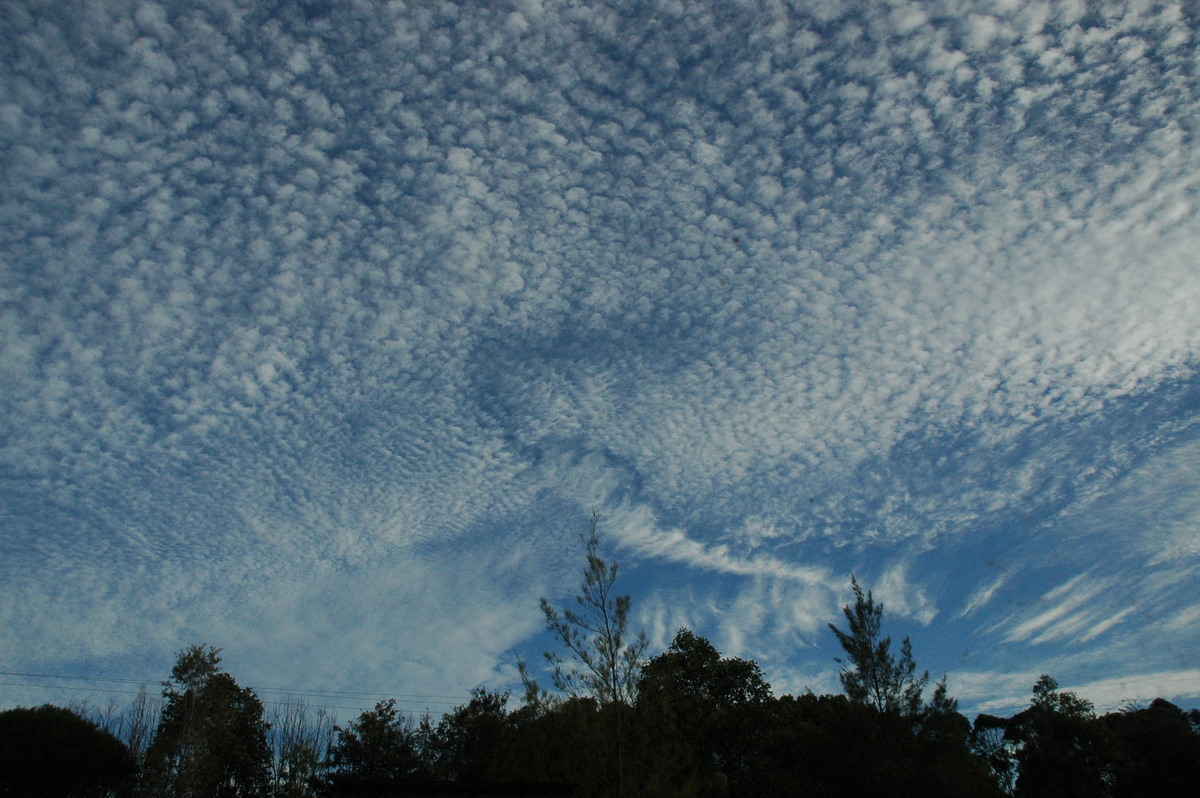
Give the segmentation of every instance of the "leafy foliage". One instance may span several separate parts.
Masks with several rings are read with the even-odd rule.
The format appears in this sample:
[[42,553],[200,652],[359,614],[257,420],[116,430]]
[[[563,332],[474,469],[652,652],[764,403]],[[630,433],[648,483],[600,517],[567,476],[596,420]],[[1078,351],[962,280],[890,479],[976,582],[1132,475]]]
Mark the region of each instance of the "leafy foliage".
[[439,779],[453,781],[478,782],[502,780],[512,774],[514,757],[512,741],[514,726],[507,711],[508,693],[497,693],[478,688],[473,690],[470,701],[446,714],[430,736],[431,759],[434,775]]
[[1048,675],[1042,675],[1033,686],[1031,706],[1009,719],[980,714],[975,720],[974,737],[976,750],[985,755],[992,769],[1010,794],[1024,798],[1044,796],[1106,796],[1109,782],[1107,744],[1101,725],[1097,722],[1092,703],[1068,691],[1060,690],[1056,681]]
[[585,548],[585,566],[575,608],[557,609],[544,596],[540,603],[547,627],[567,652],[546,651],[545,658],[550,666],[555,693],[551,694],[539,687],[522,661],[517,661],[526,692],[526,702],[536,710],[549,711],[565,701],[574,712],[586,711],[585,707],[594,706],[603,732],[597,739],[594,780],[605,785],[605,794],[620,796],[625,794],[630,709],[636,701],[638,678],[648,641],[643,631],[630,638],[629,623],[631,596],[615,594],[618,566],[603,559],[599,553],[598,528],[601,517],[593,511],[588,534],[580,536]]
[[424,775],[417,730],[396,708],[394,698],[377,703],[373,710],[366,711],[345,727],[335,726],[336,740],[330,752],[330,765],[336,774],[353,779],[372,780],[416,780]]
[[1160,698],[1153,701],[1147,708],[1115,713],[1102,717],[1110,742],[1110,768],[1113,787],[1112,798],[1133,798],[1152,795],[1158,798],[1182,798],[1195,795],[1200,778],[1200,713],[1193,709],[1190,716],[1175,705]]
[[[962,716],[943,676],[923,703],[927,674],[918,675],[907,639],[896,656],[883,632],[883,608],[852,579],[856,603],[843,609],[848,631],[831,626],[846,652],[842,677],[846,695],[773,696],[757,662],[723,655],[706,639],[682,627],[664,652],[640,665],[644,636],[626,644],[629,598],[612,596],[617,568],[598,557],[594,516],[578,610],[546,615],[583,656],[570,663],[552,659],[563,671],[560,693],[510,710],[508,694],[479,689],[439,720],[406,718],[389,699],[339,727],[325,710],[290,701],[273,706],[269,728],[259,698],[220,669],[219,649],[195,645],[181,652],[164,688],[162,712],[135,786],[141,795],[167,798],[242,796],[313,798],[357,780],[364,789],[390,789],[386,784],[432,780],[457,783],[554,782],[574,784],[578,797],[679,798],[874,796],[929,798],[1191,797],[1200,781],[1200,711],[1185,712],[1162,699],[1097,718],[1093,705],[1044,674],[1033,687],[1029,707],[1009,718],[979,715],[973,726]],[[121,796],[129,794],[152,708],[142,692],[126,722],[115,705],[100,714],[115,728],[127,729],[126,744],[72,710],[50,707],[0,712],[0,795]]]
[[639,746],[647,761],[648,778],[656,794],[716,795],[730,788],[742,788],[750,783],[755,744],[761,727],[758,708],[771,699],[770,688],[756,662],[735,658],[723,658],[710,642],[685,628],[678,631],[667,651],[649,661],[643,669],[638,696],[638,727],[642,735]]
[[180,652],[169,682],[164,683],[162,712],[156,733],[146,753],[142,789],[148,795],[225,798],[266,795],[269,787],[270,752],[267,743],[263,704],[252,690],[240,687],[230,675],[219,670],[219,648],[193,646]]

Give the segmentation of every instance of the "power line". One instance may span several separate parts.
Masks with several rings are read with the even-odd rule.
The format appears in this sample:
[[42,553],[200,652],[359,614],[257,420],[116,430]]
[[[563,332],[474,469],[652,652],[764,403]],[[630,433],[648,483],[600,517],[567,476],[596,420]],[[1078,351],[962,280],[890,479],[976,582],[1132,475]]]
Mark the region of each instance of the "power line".
[[130,695],[137,695],[138,691],[86,687],[65,685],[58,685],[36,684],[25,682],[0,682],[0,686],[27,687],[33,687],[43,689],[75,690],[80,691],[108,693]]
[[48,678],[74,680],[120,682],[145,684],[155,680],[140,679],[121,677],[89,676],[72,676],[57,674],[44,674],[25,672],[18,672],[0,671],[0,676],[40,678]]

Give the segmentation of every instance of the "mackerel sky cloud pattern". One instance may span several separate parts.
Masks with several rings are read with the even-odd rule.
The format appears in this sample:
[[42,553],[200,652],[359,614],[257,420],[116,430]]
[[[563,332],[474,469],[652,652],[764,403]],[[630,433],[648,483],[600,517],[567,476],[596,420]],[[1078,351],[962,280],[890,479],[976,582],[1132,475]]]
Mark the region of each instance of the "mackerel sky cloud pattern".
[[[604,514],[603,537],[657,646],[686,624],[729,653],[758,659],[778,691],[837,689],[830,635],[852,571],[881,598],[923,667],[948,674],[966,709],[1019,703],[1042,671],[1114,705],[1126,696],[1200,698],[1200,414],[1200,49],[1198,12],[1186,2],[333,2],[77,3],[18,0],[0,5],[0,644],[6,671],[162,677],[177,649],[200,640],[225,647],[229,668],[246,683],[464,698],[473,686],[512,686],[515,652],[540,652],[538,596],[570,596],[589,511]],[[63,698],[5,686],[5,704]]]

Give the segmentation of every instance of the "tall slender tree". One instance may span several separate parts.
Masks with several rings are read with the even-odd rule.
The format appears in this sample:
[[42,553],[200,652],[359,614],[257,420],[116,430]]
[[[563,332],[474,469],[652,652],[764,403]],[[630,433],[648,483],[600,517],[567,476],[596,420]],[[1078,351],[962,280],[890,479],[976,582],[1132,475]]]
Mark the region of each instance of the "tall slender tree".
[[928,671],[917,676],[909,637],[904,637],[898,659],[891,649],[891,638],[881,636],[883,605],[875,601],[871,592],[864,592],[853,575],[850,582],[856,600],[853,607],[843,606],[843,613],[849,626],[846,632],[830,622],[830,627],[847,656],[836,660],[844,666],[839,676],[846,695],[851,701],[871,706],[881,713],[914,717],[921,709],[923,690],[928,681]]
[[159,722],[162,702],[159,697],[151,697],[145,685],[141,685],[138,692],[129,708],[123,716],[120,735],[139,765],[143,762],[153,734]]
[[617,564],[606,561],[599,553],[598,527],[602,516],[593,511],[588,534],[580,536],[585,548],[585,565],[575,608],[557,608],[544,596],[540,603],[547,628],[562,645],[566,652],[548,651],[544,655],[551,668],[551,678],[555,693],[544,691],[530,675],[523,661],[517,662],[526,691],[526,703],[536,710],[560,708],[565,700],[578,709],[592,702],[598,711],[596,728],[603,729],[597,743],[601,754],[599,771],[592,776],[605,793],[619,797],[625,794],[626,751],[632,708],[636,700],[638,681],[648,640],[643,630],[631,636],[630,627],[631,596],[616,594]]
[[[588,533],[580,536],[585,548],[585,566],[579,593],[575,596],[577,608],[557,608],[544,596],[540,603],[547,628],[566,649],[566,654],[550,651],[543,655],[551,667],[552,684],[559,695],[571,698],[592,697],[602,706],[613,704],[629,706],[634,703],[644,653],[649,641],[642,630],[631,637],[629,628],[631,597],[614,592],[619,565],[605,561],[599,554],[598,526],[602,516],[593,512]],[[519,663],[528,701],[544,701],[549,697],[530,676],[524,663]]]

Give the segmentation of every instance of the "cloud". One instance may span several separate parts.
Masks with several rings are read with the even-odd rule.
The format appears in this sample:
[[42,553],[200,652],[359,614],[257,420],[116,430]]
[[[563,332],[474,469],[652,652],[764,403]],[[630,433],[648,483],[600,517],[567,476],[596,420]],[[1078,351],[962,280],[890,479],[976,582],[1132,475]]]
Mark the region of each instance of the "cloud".
[[645,507],[631,510],[618,509],[612,512],[610,525],[618,530],[618,539],[635,550],[644,557],[655,557],[685,564],[690,567],[748,576],[753,575],[764,575],[811,584],[821,584],[827,577],[822,569],[793,566],[769,556],[752,556],[748,558],[733,557],[725,546],[708,546],[689,539],[681,530],[659,530]]
[[[1060,689],[1070,691],[1093,703],[1098,714],[1120,710],[1130,701],[1144,705],[1156,697],[1169,696],[1182,701],[1196,696],[1195,685],[1199,674],[1193,670],[1138,672],[1122,678],[1075,683],[1060,683]],[[968,697],[1009,693],[1008,695],[980,703],[970,702],[974,711],[1003,715],[1016,712],[1029,705],[1033,685],[1041,674],[1030,673],[1022,675],[1003,673],[958,674],[951,682],[952,691]]]
[[912,617],[925,625],[931,623],[938,613],[936,606],[920,587],[909,584],[909,562],[900,562],[892,565],[875,583],[874,591],[892,618]]
[[994,597],[996,593],[1009,579],[1011,575],[1002,573],[978,588],[968,601],[958,616],[965,617],[985,605]]
[[[1035,634],[1039,635],[1033,642],[1043,642],[1056,636],[1055,631],[1063,629],[1062,619],[1098,593],[1103,589],[1103,585],[1088,580],[1088,575],[1082,574],[1076,576],[1043,595],[1039,600],[1040,604],[1055,603],[1052,607],[1040,611],[1032,617],[1023,621],[1010,630],[1005,639],[1010,641],[1027,639]],[[1052,624],[1057,624],[1049,630],[1044,629]],[[1079,623],[1073,617],[1072,621]]]
[[[797,7],[557,4],[241,9],[219,3],[204,11],[106,1],[66,20],[19,2],[0,25],[0,161],[8,189],[0,205],[0,245],[11,257],[0,275],[0,507],[12,532],[3,544],[9,627],[39,630],[9,642],[53,660],[72,646],[107,657],[132,644],[167,646],[236,602],[268,601],[258,582],[280,592],[279,610],[311,611],[314,574],[384,590],[383,562],[444,598],[431,553],[457,547],[553,586],[567,574],[573,532],[592,506],[605,512],[618,552],[675,580],[728,579],[719,612],[645,579],[657,636],[686,619],[709,625],[731,651],[759,652],[797,680],[811,668],[789,659],[836,611],[830,574],[875,573],[890,610],[935,628],[964,618],[1013,647],[1111,642],[1147,616],[1151,579],[1168,586],[1163,618],[1187,618],[1194,544],[1192,427],[1200,277],[1194,267],[1193,45],[1177,3],[1127,11],[1086,26],[1074,5],[975,8],[898,4],[886,15],[853,3]],[[984,549],[944,574],[922,564],[929,551]],[[530,627],[488,616],[500,629],[484,637],[493,655]],[[1103,592],[1140,569],[1127,593],[1142,602],[1129,614]],[[499,678],[476,657],[446,679]],[[226,633],[248,641],[259,624],[245,611]],[[511,612],[533,593],[515,588],[492,600]],[[418,615],[451,626],[434,605],[412,597]],[[368,644],[370,668],[397,652]],[[1038,565],[1057,557],[1066,569],[1051,577]],[[1038,607],[1013,607],[1020,595],[1042,596]],[[439,641],[438,657],[469,643]]]

